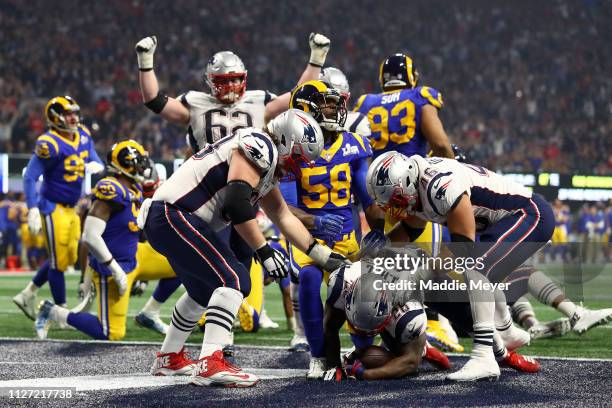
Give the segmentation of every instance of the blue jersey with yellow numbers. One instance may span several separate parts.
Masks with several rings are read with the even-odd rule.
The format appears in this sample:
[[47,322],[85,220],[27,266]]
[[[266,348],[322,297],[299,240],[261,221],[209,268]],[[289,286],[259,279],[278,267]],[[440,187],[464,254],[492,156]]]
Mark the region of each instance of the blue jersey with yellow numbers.
[[429,104],[440,110],[443,105],[442,94],[433,88],[423,86],[412,89],[405,89],[377,94],[367,94],[360,97],[357,102],[354,110],[367,116],[370,123],[371,131],[370,141],[375,157],[385,152],[394,150],[409,156],[416,154],[426,157],[427,149],[427,141],[421,131],[422,107]]
[[[141,186],[135,183],[130,189],[113,177],[105,177],[96,184],[93,191],[93,201],[100,200],[120,205],[121,209],[114,211],[108,220],[102,237],[112,255],[127,273],[136,267],[136,252],[140,234],[136,221],[139,209],[143,199]],[[100,264],[94,257],[90,255],[90,264],[99,274],[110,275],[110,270],[105,266]]]
[[[312,215],[319,216],[331,213],[342,216],[344,221],[342,234],[348,234],[354,230],[351,203],[352,184],[354,172],[351,166],[356,162],[372,156],[372,151],[367,141],[357,134],[348,132],[343,132],[338,134],[336,139],[325,144],[321,155],[315,162],[312,168],[305,164],[301,164],[301,179],[296,183],[297,191],[297,203],[299,208]],[[317,231],[313,231],[314,237],[319,238]]]
[[37,138],[34,154],[40,159],[44,166],[43,179],[41,190],[41,199],[70,206],[74,206],[81,196],[82,187],[85,171],[85,165],[93,148],[93,142],[89,132],[84,126],[80,126],[74,140],[69,140],[53,130],[49,130]]

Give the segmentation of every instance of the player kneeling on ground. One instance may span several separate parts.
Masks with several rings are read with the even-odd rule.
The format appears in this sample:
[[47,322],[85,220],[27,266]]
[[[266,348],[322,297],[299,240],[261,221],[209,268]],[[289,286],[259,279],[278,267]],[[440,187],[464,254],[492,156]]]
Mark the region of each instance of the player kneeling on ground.
[[89,266],[93,271],[93,278],[98,296],[98,317],[85,312],[74,313],[47,300],[42,303],[35,323],[35,327],[38,337],[42,339],[47,337],[50,320],[69,325],[96,339],[107,340],[121,340],[125,335],[126,320],[129,301],[130,289],[137,275],[131,272],[136,268],[136,254],[139,237],[139,230],[136,224],[139,208],[143,199],[141,183],[151,172],[150,162],[143,147],[131,139],[114,144],[107,157],[107,176],[95,185],[93,201],[84,224],[82,240],[89,248]]
[[[384,290],[377,290],[375,281],[381,279],[381,275],[370,273],[361,274],[362,262],[357,262],[349,266],[342,266],[330,276],[325,313],[325,348],[328,366],[333,367],[323,374],[325,380],[338,381],[348,378],[372,380],[401,378],[416,373],[423,358],[439,369],[444,370],[449,369],[451,365],[446,355],[427,343],[425,332],[427,324],[427,317],[421,303],[415,300],[403,301],[394,306],[391,294]],[[370,337],[380,334],[383,340],[383,348],[372,346],[365,349],[357,349],[346,358],[343,367],[340,361],[340,341],[338,333],[346,320],[354,333]]]
[[[139,225],[143,225],[151,245],[168,259],[187,291],[177,302],[166,338],[151,370],[154,375],[181,375],[192,371],[191,383],[198,385],[219,385],[229,387],[246,387],[256,385],[258,378],[229,363],[223,356],[222,347],[230,342],[231,327],[244,296],[249,295],[251,283],[248,270],[237,260],[236,256],[217,233],[232,223],[242,238],[255,250],[257,259],[272,277],[281,278],[288,274],[288,261],[281,253],[271,248],[258,227],[254,205],[258,203],[279,229],[292,244],[304,251],[322,267],[333,270],[348,262],[345,257],[316,242],[302,224],[288,209],[277,187],[278,179],[289,171],[299,173],[299,162],[313,162],[321,153],[323,142],[322,132],[317,123],[309,114],[295,110],[289,110],[274,118],[265,129],[245,128],[208,146],[187,160],[158,190],[151,201],[145,201],[139,217]],[[182,350],[186,340],[205,309],[207,311],[204,338],[199,360],[195,362],[186,359]]]

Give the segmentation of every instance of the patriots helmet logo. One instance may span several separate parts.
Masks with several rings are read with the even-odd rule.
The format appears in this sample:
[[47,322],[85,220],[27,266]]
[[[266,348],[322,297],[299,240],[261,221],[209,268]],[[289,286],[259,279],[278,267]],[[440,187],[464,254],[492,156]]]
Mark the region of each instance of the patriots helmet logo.
[[308,124],[308,125],[304,127],[304,134],[301,140],[301,143],[308,143],[313,144],[317,143],[316,132],[314,128],[311,124]]
[[389,159],[382,163],[382,165],[380,169],[377,174],[376,182],[376,186],[383,186],[392,185],[391,178],[390,180],[389,174],[389,170],[392,159],[392,157],[389,158]]
[[262,159],[263,157],[263,155],[260,150],[247,143],[244,143],[245,148],[246,148],[253,159],[258,160]]

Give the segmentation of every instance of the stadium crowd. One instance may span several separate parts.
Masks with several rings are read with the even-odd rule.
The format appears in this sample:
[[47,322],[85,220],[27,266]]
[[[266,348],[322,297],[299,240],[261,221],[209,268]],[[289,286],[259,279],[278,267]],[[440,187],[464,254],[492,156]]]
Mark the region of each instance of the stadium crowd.
[[[608,46],[612,8],[609,2],[595,0],[542,2],[516,1],[492,5],[483,0],[460,5],[448,0],[406,2],[364,1],[358,6],[347,0],[336,0],[304,6],[301,2],[231,1],[205,3],[193,0],[143,2],[114,0],[90,3],[5,0],[0,12],[3,29],[0,65],[0,152],[30,153],[36,138],[45,128],[41,105],[53,94],[71,94],[80,103],[84,121],[94,131],[98,152],[106,152],[115,139],[131,137],[141,141],[154,158],[169,159],[183,156],[185,130],[155,118],[141,103],[133,45],[142,35],[157,34],[161,50],[155,70],[165,91],[172,96],[187,90],[204,88],[202,73],[209,56],[221,49],[231,49],[241,56],[249,70],[249,88],[284,92],[292,87],[306,62],[308,32],[325,32],[333,41],[328,63],[345,71],[352,85],[351,103],[364,92],[378,92],[378,64],[387,55],[400,50],[412,55],[421,74],[421,83],[441,90],[446,104],[441,115],[452,141],[465,147],[472,160],[493,169],[507,171],[547,171],[612,174],[612,105],[610,77],[605,72],[611,61]],[[363,8],[379,8],[377,14],[363,13]],[[260,25],[262,19],[276,23]]]

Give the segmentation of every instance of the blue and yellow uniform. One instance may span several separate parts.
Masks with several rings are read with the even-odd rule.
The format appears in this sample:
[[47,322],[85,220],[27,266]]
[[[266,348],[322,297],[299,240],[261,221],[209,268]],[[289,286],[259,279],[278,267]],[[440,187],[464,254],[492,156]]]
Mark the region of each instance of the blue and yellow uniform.
[[[366,94],[361,96],[356,103],[354,111],[362,113],[367,116],[370,123],[371,131],[370,141],[374,157],[389,151],[397,151],[409,157],[416,154],[425,157],[428,151],[427,140],[421,130],[422,108],[428,104],[440,110],[443,106],[442,94],[436,89],[425,86],[420,86],[411,89],[407,88],[375,94]],[[436,256],[442,235],[441,227],[437,224],[427,223],[425,230],[415,242],[423,242],[427,248],[432,242],[431,252]],[[387,214],[385,222],[385,231],[389,230],[398,222]]]
[[[68,266],[74,264],[77,258],[78,242],[80,235],[80,220],[74,208],[82,194],[82,187],[85,171],[85,164],[90,161],[96,161],[102,163],[94,149],[94,144],[88,129],[79,125],[78,130],[74,134],[73,140],[68,139],[56,131],[51,129],[38,137],[33,157],[29,163],[24,176],[24,187],[28,208],[38,207],[41,213],[43,229],[45,235],[51,268],[60,271],[65,271]],[[36,182],[42,174],[43,180],[39,195],[36,191]]]
[[[355,238],[355,226],[353,221],[352,212],[351,194],[361,192],[360,197],[366,209],[372,202],[367,193],[363,194],[364,188],[355,187],[354,179],[361,183],[355,176],[357,172],[356,166],[367,166],[366,159],[372,155],[372,151],[367,141],[357,134],[348,132],[337,133],[337,139],[325,143],[323,152],[312,168],[304,164],[301,169],[301,177],[296,184],[297,190],[297,206],[302,210],[315,216],[322,216],[329,213],[340,215],[344,221],[342,233],[331,241],[323,241],[330,238],[320,231],[312,231],[313,236],[321,243],[328,245],[338,252],[350,258],[358,253],[359,246]],[[307,265],[313,265],[315,261],[296,248],[291,247],[292,257],[295,264],[301,268]]]

